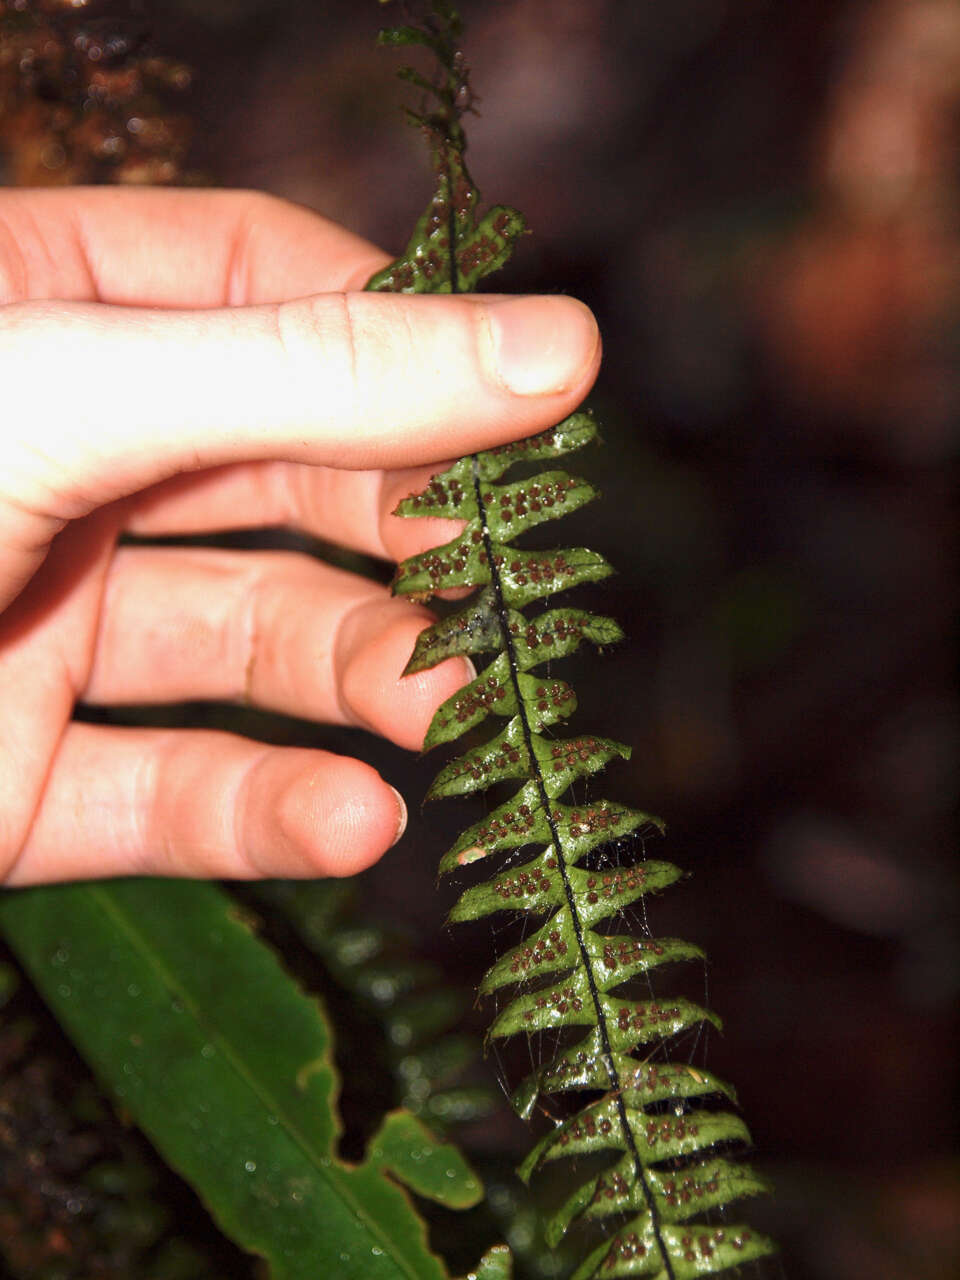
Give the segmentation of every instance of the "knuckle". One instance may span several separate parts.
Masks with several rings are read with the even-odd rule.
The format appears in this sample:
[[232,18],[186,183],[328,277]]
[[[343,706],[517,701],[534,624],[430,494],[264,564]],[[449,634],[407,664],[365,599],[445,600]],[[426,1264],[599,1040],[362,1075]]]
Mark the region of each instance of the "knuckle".
[[0,305],[7,305],[25,300],[28,294],[26,259],[18,238],[5,218],[0,215]]
[[232,229],[228,238],[224,277],[223,295],[226,306],[239,306],[247,303],[251,295],[257,237],[264,225],[271,225],[277,218],[278,207],[282,202],[267,194],[253,190],[235,190],[223,194],[224,203],[231,209]]
[[278,213],[298,208],[292,201],[255,188],[241,187],[234,187],[219,193],[220,198],[227,204],[236,206],[238,218],[262,216],[269,220],[274,220]]
[[89,259],[79,220],[71,215],[50,217],[58,208],[58,196],[50,192],[43,194],[25,190],[5,192],[0,198],[0,306],[22,303],[32,299],[71,299],[97,296],[96,274]]
[[318,362],[318,347],[325,392],[337,398],[354,398],[358,392],[358,354],[362,341],[353,305],[348,294],[330,293],[281,303],[276,308],[276,335],[285,358],[292,367],[292,372],[316,378]]
[[0,886],[8,881],[18,861],[23,848],[23,840],[19,822],[13,820],[10,814],[0,814]]
[[132,774],[130,811],[135,824],[135,837],[126,851],[134,874],[171,874],[177,865],[174,847],[161,816],[161,797],[170,798],[177,780],[174,767],[176,740],[171,731],[161,732],[154,739],[151,749],[138,755]]
[[227,648],[235,652],[233,682],[236,699],[246,706],[256,704],[261,671],[265,637],[271,635],[269,601],[272,583],[268,574],[258,568],[253,568],[242,579],[242,589],[237,597],[234,616],[227,625],[234,636],[225,637]]
[[[32,787],[24,789],[22,801],[0,805],[0,885],[11,881],[27,846],[33,821],[33,813],[38,799]],[[8,778],[15,779],[16,775],[12,766],[4,770]]]
[[41,749],[36,751],[24,750],[25,742],[15,733],[0,746],[0,885],[13,880],[29,843],[43,795],[47,762]]

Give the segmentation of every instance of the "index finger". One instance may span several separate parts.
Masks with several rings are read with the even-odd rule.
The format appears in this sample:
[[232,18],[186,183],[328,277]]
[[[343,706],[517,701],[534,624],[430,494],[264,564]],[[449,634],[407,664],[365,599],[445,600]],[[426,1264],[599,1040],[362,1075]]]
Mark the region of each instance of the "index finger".
[[82,188],[11,190],[0,193],[0,303],[53,299],[161,307],[208,308],[278,302],[310,294],[362,288],[367,279],[391,258],[364,239],[302,207],[259,192],[133,188]]

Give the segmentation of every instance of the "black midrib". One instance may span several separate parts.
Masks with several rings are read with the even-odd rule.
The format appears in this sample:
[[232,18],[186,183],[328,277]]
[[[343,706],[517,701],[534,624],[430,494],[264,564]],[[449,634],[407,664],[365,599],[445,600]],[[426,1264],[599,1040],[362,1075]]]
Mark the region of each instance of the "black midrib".
[[501,579],[487,522],[487,512],[481,489],[478,455],[471,456],[473,486],[504,650],[507,655],[511,679],[530,769],[549,828],[552,842],[595,1012],[611,1094],[616,1099],[618,1115],[627,1149],[632,1159],[636,1179],[641,1188],[668,1280],[675,1280],[675,1272],[662,1234],[659,1210],[645,1172],[629,1121],[620,1077],[614,1062],[607,1024],[584,935],[584,928],[579,914],[577,900],[567,868],[560,834],[555,822],[541,767],[533,747],[533,735],[519,683],[519,669],[504,598]]

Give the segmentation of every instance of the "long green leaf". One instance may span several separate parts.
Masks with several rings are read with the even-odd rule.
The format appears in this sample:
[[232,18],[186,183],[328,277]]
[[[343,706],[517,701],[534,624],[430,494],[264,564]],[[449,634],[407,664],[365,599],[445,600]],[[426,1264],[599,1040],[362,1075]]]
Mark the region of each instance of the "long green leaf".
[[424,1226],[398,1182],[451,1207],[467,1207],[479,1199],[481,1187],[453,1146],[439,1145],[414,1117],[402,1111],[388,1115],[359,1166],[337,1159],[336,1073],[332,1064],[330,1032],[321,1006],[297,988],[269,949],[254,937],[232,899],[214,887],[199,883],[143,880],[8,891],[0,895],[0,926],[40,991],[121,1109],[145,1131],[167,1162],[195,1187],[221,1228],[239,1245],[266,1258],[276,1280],[437,1278],[447,1273],[427,1246]]

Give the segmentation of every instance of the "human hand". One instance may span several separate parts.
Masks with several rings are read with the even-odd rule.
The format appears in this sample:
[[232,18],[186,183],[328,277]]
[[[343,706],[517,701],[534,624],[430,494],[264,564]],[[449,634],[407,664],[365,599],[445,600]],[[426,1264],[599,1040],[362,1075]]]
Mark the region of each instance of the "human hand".
[[399,837],[406,813],[399,795],[366,763],[320,751],[267,746],[225,733],[91,725],[72,721],[74,703],[111,704],[233,699],[330,723],[362,725],[408,748],[418,748],[435,707],[469,677],[462,658],[400,679],[415,638],[431,615],[370,582],[298,554],[116,545],[119,534],[177,535],[284,523],[374,556],[401,559],[451,536],[448,521],[401,521],[390,514],[397,500],[424,483],[439,461],[545,429],[570,412],[591,386],[600,360],[597,330],[587,310],[568,299],[403,296],[354,292],[389,259],[368,243],[300,208],[251,193],[100,189],[5,191],[0,196],[0,328],[4,415],[0,443],[0,878],[10,885],[129,874],[246,877],[348,875],[374,862]]

